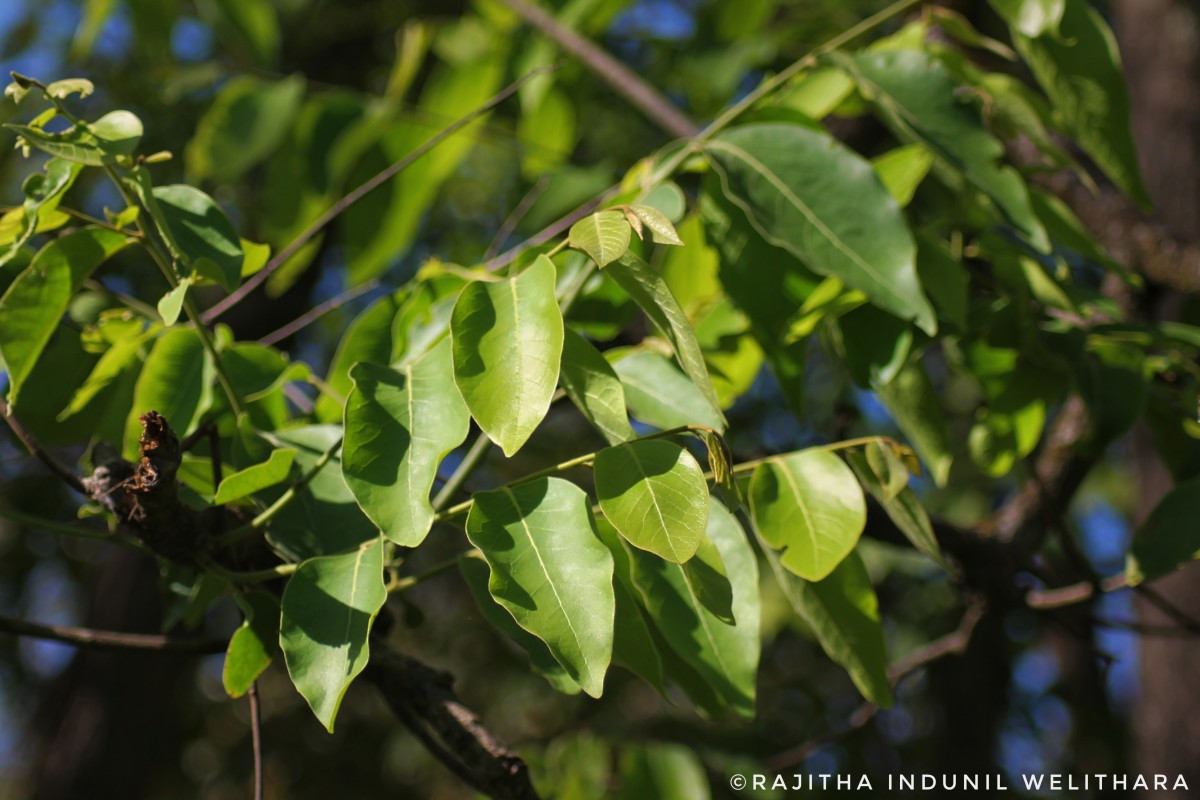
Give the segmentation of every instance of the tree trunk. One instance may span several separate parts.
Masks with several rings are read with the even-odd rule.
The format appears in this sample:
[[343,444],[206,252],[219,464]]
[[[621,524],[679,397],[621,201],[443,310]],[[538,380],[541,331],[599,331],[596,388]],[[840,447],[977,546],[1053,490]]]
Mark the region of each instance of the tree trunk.
[[[1144,177],[1160,218],[1179,241],[1200,242],[1200,17],[1188,0],[1115,0],[1113,7],[1132,97],[1133,124]],[[1193,791],[1200,785],[1200,686],[1193,680],[1195,667],[1200,661],[1200,641],[1194,638],[1144,637],[1141,641],[1141,697],[1134,720],[1136,765],[1141,774],[1184,775]],[[1143,518],[1169,488],[1172,480],[1146,435],[1140,435],[1135,443],[1135,465],[1142,489],[1139,517]],[[1169,602],[1195,616],[1200,609],[1200,573],[1194,565],[1158,583],[1153,587]],[[1148,624],[1170,624],[1156,607],[1139,597],[1138,616]],[[1151,312],[1162,316],[1179,298],[1163,297]],[[1149,793],[1148,797],[1175,797],[1177,793]]]

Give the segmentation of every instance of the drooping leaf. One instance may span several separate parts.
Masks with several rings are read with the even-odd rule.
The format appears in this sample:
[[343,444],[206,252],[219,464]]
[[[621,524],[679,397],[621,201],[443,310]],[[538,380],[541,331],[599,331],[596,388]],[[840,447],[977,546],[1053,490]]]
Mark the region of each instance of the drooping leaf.
[[[652,240],[656,243],[680,246],[684,245],[669,217],[653,205],[635,204],[628,207],[627,217],[631,216],[651,231]],[[637,228],[640,237],[640,228]]]
[[184,299],[191,283],[191,279],[183,279],[176,286],[165,294],[158,302],[156,307],[164,325],[170,326],[175,324],[182,312]]
[[304,80],[297,75],[273,82],[242,75],[224,84],[196,126],[195,132],[184,153],[188,176],[196,182],[212,179],[225,183],[234,181],[277,148],[291,125],[304,94]]
[[215,367],[195,328],[177,327],[166,330],[158,339],[146,360],[136,385],[133,404],[127,420],[124,453],[126,459],[133,460],[138,452],[137,442],[141,432],[137,417],[151,410],[158,411],[181,438],[192,432],[212,405],[214,393]]
[[639,349],[615,354],[612,364],[624,387],[626,401],[631,414],[640,421],[664,430],[691,424],[705,425],[719,431],[724,430],[724,423],[713,406],[700,391],[668,358],[650,350]]
[[239,342],[222,348],[221,355],[226,371],[238,394],[248,402],[257,401],[273,393],[286,383],[305,380],[309,374],[308,364],[301,361],[290,362],[286,355],[273,347],[251,342]]
[[55,80],[46,87],[46,93],[53,98],[64,99],[73,94],[79,94],[81,99],[90,96],[94,91],[95,87],[91,81],[81,78]]
[[544,478],[509,487],[476,493],[465,527],[469,541],[481,550],[491,569],[490,591],[522,627],[543,640],[558,661],[587,694],[599,698],[612,651],[615,602],[612,585],[614,564],[608,549],[598,540],[586,493],[572,484],[559,478]]
[[245,694],[270,663],[278,650],[281,611],[279,601],[269,594],[257,591],[245,594],[238,599],[245,615],[243,623],[234,633],[227,648],[222,677],[222,682],[227,694],[234,699]]
[[200,190],[183,184],[154,187],[152,191],[163,220],[170,229],[173,240],[189,266],[200,275],[214,280],[231,292],[239,284],[244,254],[239,237],[230,220],[212,198]]
[[993,200],[1014,227],[1022,233],[1034,247],[1044,251],[1050,248],[1046,232],[1032,210],[1027,187],[1014,168],[997,164],[1003,153],[1003,145],[986,130],[978,116],[956,99],[956,83],[948,70],[929,54],[914,50],[892,50],[865,51],[853,57],[835,53],[835,63],[847,70],[880,112],[884,122],[903,140],[923,144],[950,169],[960,173],[973,185]]
[[55,239],[42,249],[27,268],[18,275],[0,300],[0,356],[7,368],[9,386],[8,403],[17,409],[21,385],[29,375],[77,290],[97,267],[132,241],[126,235],[99,227],[87,227]]
[[550,651],[546,643],[520,626],[511,614],[493,598],[489,590],[490,571],[486,563],[481,559],[464,556],[458,560],[460,571],[471,594],[484,617],[496,630],[513,641],[528,653],[531,667],[544,677],[556,690],[569,695],[578,694],[582,689]]
[[106,350],[87,377],[72,397],[71,401],[60,413],[57,419],[61,422],[72,416],[83,412],[96,397],[102,394],[116,393],[112,388],[130,374],[139,364],[139,356],[146,342],[157,334],[158,326],[150,326],[139,334],[121,337]]
[[839,457],[823,449],[809,449],[765,462],[756,468],[750,486],[750,507],[756,531],[774,548],[783,551],[780,557],[781,565],[810,582],[822,580],[853,550],[865,526],[866,510],[862,492],[852,472]]
[[364,511],[389,539],[408,548],[419,545],[430,529],[434,513],[429,497],[440,461],[467,437],[470,415],[454,385],[449,341],[444,340],[421,358],[394,370],[362,361],[350,371],[355,386],[346,401],[345,438],[342,468],[346,483]]
[[1099,12],[1082,0],[1066,0],[1057,36],[1045,29],[1033,39],[1030,32],[1013,32],[1014,44],[1049,98],[1066,131],[1122,191],[1143,207],[1149,207],[1150,200],[1141,179],[1130,124],[1130,105],[1115,37]]
[[706,534],[719,551],[732,587],[732,614],[735,624],[725,623],[704,606],[683,565],[669,563],[645,551],[629,548],[634,582],[645,606],[663,639],[668,643],[674,658],[664,658],[671,678],[674,661],[683,661],[684,668],[695,670],[716,694],[706,705],[724,704],[744,718],[754,717],[755,682],[760,651],[760,613],[757,559],[737,520],[717,502],[711,504]]
[[661,692],[664,692],[664,666],[654,634],[637,598],[638,594],[633,582],[630,557],[616,529],[603,517],[595,520],[597,533],[614,558],[615,625],[612,664],[624,667],[637,674]]
[[708,518],[709,494],[702,470],[692,455],[683,447],[664,440],[640,440],[599,451],[594,462],[596,490],[600,505],[606,517],[627,541],[674,563],[684,563],[694,556],[704,535]]
[[454,307],[451,324],[455,381],[469,409],[482,430],[510,456],[519,450],[545,416],[558,381],[563,343],[563,321],[555,297],[555,265],[547,258],[540,255],[537,261],[518,276],[499,282],[478,281],[465,286]]
[[943,411],[936,392],[924,367],[919,361],[910,360],[887,385],[877,387],[877,393],[915,449],[937,485],[944,485],[948,477],[953,457]]
[[799,126],[782,124],[753,124],[730,130],[708,144],[706,150],[720,177],[724,194],[741,208],[757,232],[774,245],[783,248],[820,275],[834,275],[848,285],[864,292],[876,305],[904,319],[911,319],[931,334],[937,329],[933,313],[916,277],[914,244],[897,202],[888,193],[868,162],[824,133]]
[[1134,536],[1126,564],[1126,570],[1129,584],[1134,586],[1164,576],[1200,557],[1200,526],[1196,525],[1197,502],[1200,497],[1200,479],[1192,479],[1176,486],[1155,507]]
[[621,211],[613,209],[594,213],[577,222],[570,228],[568,241],[571,247],[581,250],[594,260],[599,268],[604,268],[628,252],[632,230],[629,222]]
[[590,343],[571,328],[566,327],[559,380],[566,394],[586,418],[604,437],[609,444],[613,445],[634,438],[634,432],[628,420],[624,390],[618,377],[602,354]]
[[233,502],[280,483],[286,479],[296,455],[296,449],[277,449],[272,451],[267,461],[245,468],[223,478],[217,490],[213,502],[216,506]]
[[383,544],[375,537],[351,552],[314,558],[303,562],[287,583],[282,599],[282,613],[279,640],[292,681],[322,724],[331,732],[342,700],[351,682],[365,667],[369,659],[369,633],[374,620],[387,597],[383,579]]
[[141,121],[129,111],[117,110],[106,114],[92,124],[82,123],[60,133],[48,133],[36,127],[14,124],[5,124],[32,146],[59,158],[90,166],[101,166],[115,163],[120,157],[133,155],[144,131]]
[[882,707],[891,707],[893,697],[887,671],[886,646],[875,593],[861,558],[853,551],[824,579],[814,582],[801,579],[782,566],[780,556],[764,542],[763,550],[781,588],[794,610],[808,625],[828,656],[846,669],[855,684],[866,699]]
[[894,524],[918,551],[930,557],[941,566],[946,566],[928,514],[918,497],[907,485],[892,494],[885,484],[883,477],[868,461],[866,455],[850,451],[846,458],[854,470],[861,484],[882,507]]
[[722,423],[718,428],[724,429],[724,418],[694,329],[662,277],[644,261],[632,253],[628,253],[607,269],[607,273],[627,292],[672,346],[676,359],[688,377],[713,409]]

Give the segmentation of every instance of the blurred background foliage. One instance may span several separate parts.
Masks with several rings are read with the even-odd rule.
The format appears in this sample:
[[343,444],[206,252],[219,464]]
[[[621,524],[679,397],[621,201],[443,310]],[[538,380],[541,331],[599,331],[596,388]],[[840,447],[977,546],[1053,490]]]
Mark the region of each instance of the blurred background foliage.
[[[221,201],[245,237],[278,249],[342,195],[532,68],[558,60],[555,46],[492,0],[8,0],[0,5],[0,64],[46,80],[83,74],[98,86],[92,108],[129,108],[147,123],[142,152],[173,151],[156,179],[193,181]],[[561,798],[597,798],[609,785],[627,786],[626,797],[697,797],[730,795],[725,776],[774,763],[789,774],[797,757],[807,772],[961,771],[966,763],[1014,773],[1102,764],[1111,773],[1128,766],[1129,715],[1137,693],[1136,638],[1122,631],[1098,630],[1093,645],[1108,655],[1103,668],[1023,611],[1002,621],[1007,657],[980,674],[942,663],[901,686],[897,705],[843,742],[788,755],[789,747],[841,726],[861,701],[844,672],[822,655],[771,584],[764,587],[764,643],[758,720],[749,728],[704,721],[622,674],[613,676],[602,704],[552,692],[488,626],[455,578],[404,594],[405,647],[431,663],[453,668],[462,700],[529,758],[541,786],[555,786]],[[352,209],[269,280],[264,291],[225,317],[240,339],[257,339],[353,286],[366,289],[281,346],[323,372],[349,323],[368,303],[409,279],[428,258],[469,265],[517,243],[617,181],[668,138],[579,64],[569,61]],[[224,697],[220,656],[203,659],[90,654],[85,666],[70,647],[0,636],[0,795],[68,797],[81,786],[125,786],[124,797],[244,797],[251,765],[247,704]],[[564,21],[617,56],[702,123],[777,69],[886,4],[872,0],[569,0],[547,4]],[[368,686],[352,688],[334,735],[326,734],[277,666],[262,679],[269,797],[463,797],[466,791],[398,724]],[[50,622],[154,630],[162,614],[139,599],[156,595],[154,570],[91,543],[0,530],[0,612]],[[765,373],[730,411],[731,443],[738,460],[892,426],[877,398],[856,388],[814,348],[805,372],[806,411],[801,425]],[[957,623],[955,589],[929,562],[869,541],[863,546],[895,653],[949,630]],[[1072,510],[1089,560],[1103,572],[1121,565],[1137,496],[1119,459],[1094,473]],[[7,441],[0,443],[1,500],[52,518],[71,500]],[[974,525],[1011,486],[978,472],[939,493],[927,482],[919,488],[932,511],[957,524]],[[552,412],[542,442],[505,466],[515,474],[601,444],[573,415]],[[999,702],[980,691],[1006,696],[1000,731],[974,732],[958,727],[976,704]],[[88,174],[77,193],[89,214],[122,207],[110,187]],[[971,409],[978,388],[948,381],[930,364],[946,409]],[[154,303],[157,277],[134,268],[108,287]],[[15,198],[28,165],[13,151],[0,154],[2,196]],[[1097,612],[1128,618],[1132,601],[1116,594]],[[226,632],[235,622],[231,609],[216,608],[205,625]],[[433,563],[454,553],[432,541],[420,555]],[[69,363],[57,363],[66,390],[79,383]],[[879,131],[858,131],[856,145],[867,151]],[[480,487],[503,477],[492,468],[473,479]],[[5,103],[0,121],[15,120],[16,106]],[[984,33],[998,22],[980,13]]]

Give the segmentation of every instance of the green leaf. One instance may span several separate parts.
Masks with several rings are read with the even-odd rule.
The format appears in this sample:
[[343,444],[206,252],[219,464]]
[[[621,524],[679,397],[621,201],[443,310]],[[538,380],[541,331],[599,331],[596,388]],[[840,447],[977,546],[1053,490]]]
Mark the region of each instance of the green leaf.
[[934,156],[924,145],[914,143],[893,149],[871,160],[872,166],[885,187],[902,208],[907,207],[917,189],[928,173],[933,164]]
[[760,651],[760,610],[757,559],[740,526],[724,507],[715,502],[711,504],[706,534],[719,551],[732,587],[732,616],[736,624],[724,622],[709,610],[700,599],[696,588],[683,565],[669,563],[645,551],[630,548],[634,583],[659,632],[682,662],[694,669],[715,692],[718,699],[746,719],[754,717],[756,675]]
[[[398,300],[395,294],[388,294],[375,300],[356,316],[346,328],[332,359],[325,381],[332,391],[344,397],[351,391],[353,383],[350,377],[350,369],[357,363],[367,361],[379,364],[388,364],[392,362],[393,344],[392,326],[398,310]],[[340,421],[344,414],[344,406],[323,392],[315,407],[317,417],[324,422]]]
[[709,800],[711,793],[709,781],[703,764],[694,752],[683,745],[658,743],[630,744],[624,749],[620,761],[620,792],[616,796],[617,800],[645,800],[650,797],[659,800]]
[[652,239],[655,243],[679,246],[684,245],[670,219],[663,212],[652,206],[635,204],[628,207],[625,215],[641,239],[641,225],[650,228]]
[[491,569],[490,591],[522,627],[540,638],[567,672],[589,695],[599,698],[612,653],[615,603],[612,585],[614,562],[607,548],[598,540],[586,493],[563,479],[546,478],[476,494],[465,525],[468,539],[481,550]]
[[865,305],[851,310],[835,319],[845,358],[845,366],[859,386],[885,385],[893,379],[906,362],[914,339],[914,333],[910,324],[872,305]]
[[173,240],[189,266],[205,277],[212,278],[230,292],[239,285],[244,254],[240,239],[232,223],[212,198],[203,192],[188,185],[177,184],[153,188],[152,192],[163,220],[170,230]]
[[264,592],[251,592],[238,598],[245,615],[244,621],[231,638],[227,648],[222,677],[223,686],[230,697],[237,698],[245,694],[270,663],[279,647],[279,634],[281,611],[279,602],[271,595]]
[[911,319],[932,335],[937,329],[933,311],[921,290],[915,270],[915,246],[897,202],[888,193],[867,161],[822,132],[786,124],[756,124],[729,130],[708,144],[706,150],[720,177],[725,195],[740,207],[756,230],[768,241],[794,255],[819,274],[836,276],[849,286],[863,291],[876,305],[904,319]]
[[136,384],[133,406],[127,419],[124,455],[127,460],[133,460],[137,453],[137,440],[140,435],[139,416],[151,410],[159,411],[181,438],[194,431],[204,415],[212,405],[215,368],[196,330],[188,326],[167,329],[159,338],[147,359]]
[[1035,38],[1013,31],[1014,44],[1051,101],[1066,133],[1072,137],[1119,188],[1141,206],[1148,208],[1151,202],[1141,179],[1130,124],[1130,104],[1115,38],[1100,13],[1081,0],[1066,0],[1058,37],[1047,31]]
[[236,391],[247,403],[262,399],[276,391],[286,383],[306,380],[310,370],[305,362],[290,362],[284,354],[270,346],[247,342],[239,342],[222,349],[221,355],[225,368]]
[[247,76],[238,76],[225,83],[211,105],[198,122],[193,137],[184,152],[188,177],[197,182],[210,179],[230,184],[277,149],[291,126],[304,95],[304,79],[297,74],[274,82]]
[[937,486],[944,486],[950,470],[953,457],[943,411],[936,392],[922,363],[911,359],[888,384],[877,388],[878,397],[892,415],[900,429],[911,442]]
[[61,422],[84,411],[94,399],[102,395],[116,395],[115,387],[140,366],[142,348],[146,341],[157,335],[159,329],[158,325],[150,325],[146,330],[134,335],[123,336],[113,343],[98,360],[86,379],[74,394],[69,404],[59,413],[57,420]]
[[555,297],[555,266],[546,256],[541,256],[519,276],[498,282],[476,281],[464,287],[452,312],[451,329],[455,381],[469,410],[483,431],[510,457],[525,443],[546,414],[558,381],[563,342],[563,321]]
[[1140,349],[1116,344],[1095,347],[1074,364],[1079,393],[1088,406],[1096,444],[1106,445],[1119,437],[1132,427],[1141,416],[1146,402],[1147,384],[1143,374],[1146,358]]
[[614,559],[615,623],[613,651],[613,663],[637,674],[662,693],[664,689],[664,666],[654,634],[637,598],[637,591],[634,585],[630,557],[616,529],[602,517],[595,520],[597,532],[601,540],[609,550]]
[[884,633],[880,620],[877,598],[862,559],[853,551],[825,578],[817,582],[802,580],[784,568],[778,554],[764,543],[763,549],[781,588],[797,615],[807,623],[823,649],[830,658],[845,668],[855,684],[866,699],[882,707],[890,707],[894,701],[887,673],[887,657]]
[[87,227],[55,239],[42,249],[27,268],[18,275],[0,300],[0,356],[7,368],[9,385],[8,403],[16,409],[22,384],[29,375],[67,308],[73,295],[97,267],[132,241],[124,234],[97,227]]
[[218,487],[213,501],[214,505],[222,505],[233,502],[280,483],[286,479],[296,455],[296,449],[277,449],[272,451],[267,461],[246,468],[224,478]]
[[676,359],[688,377],[713,409],[721,423],[718,428],[724,430],[724,418],[694,329],[663,278],[644,261],[632,253],[628,253],[608,269],[607,273],[634,301],[654,324],[671,345]]
[[[890,519],[918,551],[928,556],[945,569],[946,565],[927,512],[914,492],[907,485],[892,494],[883,477],[868,460],[867,455],[851,451],[847,453],[847,459],[862,485],[882,507]],[[889,467],[888,480],[893,475],[898,474],[894,467]]]
[[369,659],[369,634],[373,621],[387,598],[383,577],[383,548],[381,539],[375,538],[359,546],[355,551],[310,559],[302,563],[288,582],[282,597],[282,614],[279,639],[291,680],[323,725],[332,733],[339,706],[351,682],[365,667]]
[[809,449],[765,462],[755,469],[749,491],[752,517],[756,530],[773,548],[783,551],[780,560],[783,566],[806,580],[817,581],[826,577],[854,548],[866,523],[866,506],[860,487],[852,472],[839,457],[823,449]]
[[115,163],[120,157],[133,155],[143,133],[142,122],[129,111],[120,110],[110,112],[91,124],[81,123],[61,133],[48,133],[36,127],[13,124],[5,124],[31,145],[43,151],[66,160],[90,166],[101,166]]
[[522,175],[531,180],[536,180],[560,167],[571,154],[577,139],[575,105],[565,92],[552,87],[542,98],[537,108],[521,114],[517,129],[517,138],[523,148],[521,167]]
[[1066,0],[989,0],[990,6],[1015,30],[1028,37],[1037,37],[1047,33],[1057,38],[1066,7]]
[[165,326],[171,326],[175,324],[181,314],[186,293],[191,283],[191,279],[184,279],[179,282],[177,286],[166,293],[157,303],[157,310]]
[[469,414],[453,383],[450,344],[445,339],[421,358],[395,370],[364,362],[355,366],[350,373],[355,385],[346,401],[345,438],[342,468],[346,482],[364,512],[390,540],[407,547],[417,547],[429,532],[434,513],[429,497],[440,461],[468,436]]
[[586,253],[602,269],[627,253],[629,248],[632,228],[629,222],[620,210],[605,210],[593,214],[575,223],[570,229],[568,239],[570,246]]
[[223,46],[239,53],[248,52],[260,66],[269,67],[276,59],[281,43],[277,13],[271,0],[198,0],[196,5],[206,23],[214,27]]
[[1158,503],[1134,536],[1126,564],[1129,585],[1134,586],[1166,575],[1200,556],[1200,527],[1196,523],[1196,511],[1200,498],[1200,479],[1194,478],[1176,486]]
[[1045,231],[1031,208],[1028,189],[1016,169],[996,164],[1004,152],[1003,145],[986,130],[978,116],[957,100],[957,85],[951,74],[930,54],[913,50],[884,50],[864,52],[852,57],[834,53],[834,60],[854,77],[860,88],[876,106],[886,124],[903,140],[923,144],[950,170],[962,173],[969,182],[992,199],[1012,224],[1039,250],[1047,251],[1050,245]]
[[485,619],[500,633],[510,639],[526,651],[532,668],[546,679],[557,691],[570,695],[575,695],[582,691],[580,686],[552,654],[546,643],[519,625],[511,614],[493,598],[489,590],[490,569],[483,560],[463,555],[458,562],[465,583]]
[[20,253],[25,244],[37,233],[53,229],[66,223],[70,218],[57,210],[61,198],[73,183],[81,168],[78,164],[54,157],[46,163],[44,173],[35,173],[27,178],[21,187],[25,196],[22,207],[11,210],[4,215],[0,241],[9,246],[0,251],[0,266],[7,264]]
[[632,439],[635,435],[628,419],[624,390],[615,372],[603,355],[588,341],[568,327],[565,332],[559,381],[566,394],[586,418],[604,437],[611,446]]
[[599,451],[594,461],[595,483],[599,503],[606,517],[628,542],[674,563],[685,563],[695,554],[704,535],[708,517],[709,495],[703,472],[693,456],[683,447],[664,440],[641,440]]
[[625,398],[631,413],[638,420],[663,430],[694,424],[704,425],[720,431],[724,430],[724,421],[713,406],[693,383],[666,357],[645,348],[615,354],[611,365],[624,386]]

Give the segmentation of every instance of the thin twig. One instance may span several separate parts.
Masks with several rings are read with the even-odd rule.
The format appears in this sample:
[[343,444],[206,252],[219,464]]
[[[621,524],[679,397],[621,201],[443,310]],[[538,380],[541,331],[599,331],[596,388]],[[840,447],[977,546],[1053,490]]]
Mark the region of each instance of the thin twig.
[[460,489],[469,476],[482,462],[486,456],[492,444],[488,436],[481,431],[459,464],[433,500],[432,505],[435,511],[441,511]]
[[261,709],[257,686],[257,680],[249,686],[248,695],[250,709],[253,756],[254,764],[254,800],[263,800],[264,777],[261,726]]
[[541,175],[525,194],[514,209],[505,220],[490,243],[482,259],[485,263],[494,257],[525,216],[536,201],[542,194],[549,183],[548,175]]
[[377,288],[380,283],[378,279],[371,279],[336,296],[314,307],[291,322],[260,338],[259,343],[266,345],[271,345],[289,337],[329,312],[335,310],[350,301]]
[[[1079,604],[1093,597],[1096,593],[1096,585],[1090,580],[1054,589],[1032,590],[1025,595],[1025,602],[1028,607],[1039,610],[1049,610]],[[1127,579],[1125,573],[1103,579],[1100,583],[1100,587],[1104,593],[1114,592],[1127,587]]]
[[562,24],[549,13],[522,0],[499,0],[557,43],[563,50],[576,56],[594,73],[664,130],[677,138],[690,139],[698,133],[699,127],[652,85],[605,51]]
[[[888,679],[893,687],[906,677],[924,666],[948,656],[965,653],[977,625],[985,613],[985,606],[977,600],[968,607],[958,626],[954,631],[927,644],[894,663],[888,670]],[[840,740],[865,726],[875,716],[879,709],[877,705],[868,701],[860,705],[849,717],[845,725],[775,755],[764,764],[765,768],[774,771],[781,770],[803,761],[816,752],[829,744]]]
[[123,650],[204,654],[223,652],[227,641],[217,638],[185,637],[162,635],[124,633],[69,626],[42,624],[0,615],[0,631],[14,635],[50,640],[92,649]]
[[533,77],[559,69],[556,64],[537,68],[529,72],[503,89],[479,107],[454,122],[404,157],[353,190],[339,200],[305,229],[301,234],[272,258],[264,268],[251,277],[232,293],[206,311],[203,316],[204,323],[209,324],[242,300],[259,286],[284,263],[311,239],[348,208],[363,197],[388,181],[461,129],[491,110],[513,94]]
[[51,520],[6,508],[0,508],[0,519],[4,519],[34,528],[39,528],[71,537],[89,539],[127,546],[145,552],[146,548],[139,541],[117,534],[113,534],[104,529],[89,527]]
[[65,483],[80,494],[87,495],[88,493],[79,474],[57,461],[36,439],[32,434],[11,412],[6,402],[0,398],[0,414],[13,432],[29,452],[40,461]]

